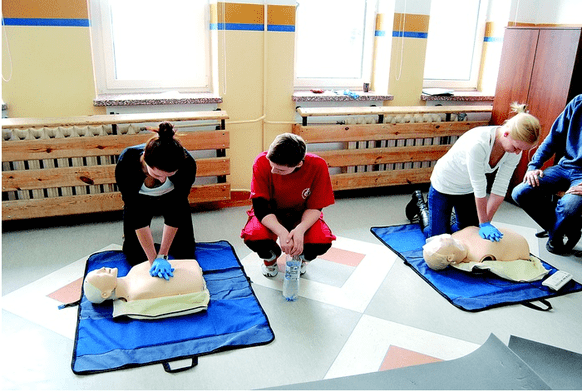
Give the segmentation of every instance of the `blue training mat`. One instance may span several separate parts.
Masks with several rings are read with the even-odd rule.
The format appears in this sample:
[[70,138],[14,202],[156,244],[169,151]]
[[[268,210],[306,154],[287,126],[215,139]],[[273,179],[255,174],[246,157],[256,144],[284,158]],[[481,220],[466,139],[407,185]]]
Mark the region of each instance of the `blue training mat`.
[[[185,370],[197,365],[197,356],[222,351],[266,344],[274,340],[274,335],[267,318],[252,289],[242,266],[231,245],[226,240],[210,243],[197,243],[196,257],[203,271],[210,297],[207,311],[183,316],[154,320],[138,320],[125,317],[112,318],[112,301],[106,301],[102,304],[93,304],[82,295],[78,313],[78,319],[72,363],[72,369],[75,374],[90,374],[158,363],[163,363],[166,371],[171,372]],[[118,276],[125,276],[131,268],[122,251],[105,251],[92,254],[87,261],[85,273],[105,266],[119,268]],[[192,366],[177,370],[170,370],[169,361],[192,358]]]
[[[435,271],[429,268],[423,258],[422,247],[425,243],[425,238],[418,224],[407,224],[384,227],[372,227],[371,232],[383,243],[393,251],[410,267],[440,294],[455,306],[465,311],[479,311],[495,307],[514,304],[522,304],[539,310],[551,310],[551,305],[544,299],[579,291],[582,291],[582,285],[572,280],[557,293],[542,285],[542,281],[520,283],[506,280],[498,277],[490,272],[486,272],[477,274],[464,272],[454,268],[447,268],[441,271]],[[541,301],[549,307],[545,309],[541,308],[529,303],[537,300]],[[550,271],[550,275],[558,270],[542,260],[544,267]]]

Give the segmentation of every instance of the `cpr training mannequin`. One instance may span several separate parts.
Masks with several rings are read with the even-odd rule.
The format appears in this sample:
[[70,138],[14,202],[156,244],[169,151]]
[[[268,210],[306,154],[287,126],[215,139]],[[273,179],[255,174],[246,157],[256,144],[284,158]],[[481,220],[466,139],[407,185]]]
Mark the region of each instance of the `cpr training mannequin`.
[[199,265],[196,260],[169,260],[173,270],[174,277],[169,280],[152,277],[149,272],[151,266],[148,260],[132,267],[125,277],[117,277],[118,268],[109,268],[105,267],[88,273],[84,282],[84,294],[90,302],[99,303],[109,299],[113,301],[113,317],[124,315],[132,318],[145,319],[152,319],[170,317],[198,312],[206,309],[209,301],[209,293]]
[[468,272],[479,270],[489,270],[493,273],[503,278],[514,281],[523,281],[528,282],[542,279],[548,272],[536,257],[530,255],[529,245],[523,236],[511,230],[504,228],[500,230],[504,237],[498,242],[490,241],[481,237],[479,233],[479,227],[470,226],[451,234],[443,234],[429,238],[423,248],[423,257],[429,267],[434,270],[443,270],[449,265]]

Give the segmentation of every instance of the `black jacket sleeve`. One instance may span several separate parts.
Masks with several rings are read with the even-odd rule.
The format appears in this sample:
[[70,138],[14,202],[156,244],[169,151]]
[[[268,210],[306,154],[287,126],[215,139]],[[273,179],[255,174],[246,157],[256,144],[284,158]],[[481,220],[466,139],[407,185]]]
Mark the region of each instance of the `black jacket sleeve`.
[[[124,221],[131,222],[131,226],[136,229],[148,224],[143,222],[142,216],[146,210],[149,197],[139,193],[146,176],[142,169],[140,158],[143,152],[144,145],[140,145],[127,148],[121,153],[116,166],[115,173],[116,181],[124,203]],[[193,157],[185,150],[186,158],[184,163],[170,179],[174,185],[174,189],[168,196],[172,199],[179,200],[187,199],[196,176],[196,163]]]
[[263,218],[268,215],[272,213],[274,213],[271,207],[270,203],[267,199],[260,197],[256,198],[252,199],[253,210],[255,215],[260,222]]

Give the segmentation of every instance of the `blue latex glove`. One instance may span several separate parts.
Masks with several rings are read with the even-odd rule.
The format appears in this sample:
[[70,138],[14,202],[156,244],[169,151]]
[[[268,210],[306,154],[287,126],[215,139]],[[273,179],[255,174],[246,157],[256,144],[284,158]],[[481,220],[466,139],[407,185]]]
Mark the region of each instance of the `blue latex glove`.
[[353,92],[349,90],[343,90],[343,95],[346,95],[355,100],[359,98],[359,94]]
[[174,268],[172,268],[169,262],[163,258],[160,257],[155,259],[149,272],[152,277],[156,277],[163,278],[169,280],[173,275]]
[[495,242],[499,242],[503,236],[503,234],[496,228],[488,222],[479,225],[480,229],[479,230],[479,235],[484,239],[486,239]]

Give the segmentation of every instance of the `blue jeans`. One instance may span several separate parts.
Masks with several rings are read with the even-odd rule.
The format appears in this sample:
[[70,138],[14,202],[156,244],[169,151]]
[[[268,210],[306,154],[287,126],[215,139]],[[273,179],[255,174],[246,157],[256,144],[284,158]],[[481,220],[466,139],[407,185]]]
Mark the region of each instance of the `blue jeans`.
[[[429,225],[423,230],[426,237],[455,232],[468,226],[478,226],[479,222],[474,195],[473,193],[462,195],[452,195],[441,193],[434,189],[431,184],[428,195],[429,219]],[[454,207],[457,223],[452,228],[450,222],[453,209]]]
[[543,176],[539,178],[539,186],[533,187],[526,183],[522,183],[515,187],[512,193],[512,197],[521,208],[549,234],[549,239],[557,238],[559,243],[563,240],[563,236],[581,231],[582,225],[582,196],[578,195],[566,194],[558,200],[557,204],[552,201],[552,196],[561,191],[566,191],[572,186],[582,183],[582,170],[568,169],[555,165],[543,171]]

